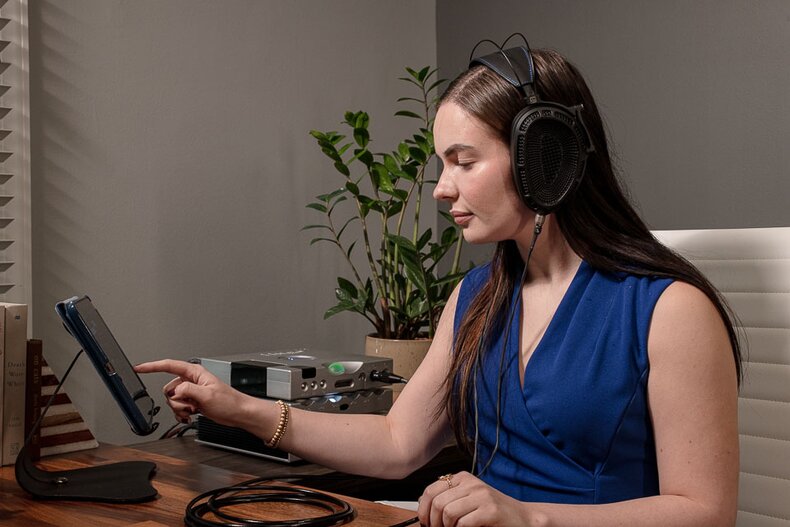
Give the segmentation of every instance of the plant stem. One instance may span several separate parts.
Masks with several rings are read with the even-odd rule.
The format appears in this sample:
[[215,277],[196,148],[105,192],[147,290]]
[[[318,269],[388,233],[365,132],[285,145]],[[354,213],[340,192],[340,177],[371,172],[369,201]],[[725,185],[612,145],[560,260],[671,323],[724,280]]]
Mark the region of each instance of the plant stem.
[[335,240],[338,247],[341,251],[352,270],[356,280],[357,284],[360,288],[364,288],[364,284],[355,266],[347,253],[345,248],[340,240],[333,222],[331,215],[331,208],[326,214],[329,225],[330,230]]
[[[354,275],[359,290],[364,290],[365,286],[360,276],[356,267],[350,257],[346,249],[343,245],[336,230],[331,214],[332,209],[328,209],[326,215],[330,230],[335,240],[337,246],[342,252]],[[382,326],[383,322],[377,313],[374,310],[372,313],[376,320],[370,318],[367,313],[363,312],[362,315],[376,327]]]
[[384,338],[388,338],[386,334],[390,332],[388,330],[389,308],[385,298],[383,294],[386,290],[384,286],[380,275],[377,270],[377,266],[374,258],[372,254],[370,242],[368,233],[368,229],[359,199],[355,195],[355,200],[362,227],[363,237],[366,253],[371,271],[373,275],[382,305],[381,304],[382,314],[382,318],[385,325],[385,333]]

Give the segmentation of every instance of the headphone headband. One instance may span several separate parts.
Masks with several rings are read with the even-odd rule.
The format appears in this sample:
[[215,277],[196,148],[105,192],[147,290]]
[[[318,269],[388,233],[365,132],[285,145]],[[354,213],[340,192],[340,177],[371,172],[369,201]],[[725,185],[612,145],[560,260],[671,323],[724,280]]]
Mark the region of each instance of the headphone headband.
[[528,47],[520,46],[503,50],[499,50],[495,52],[481,57],[477,57],[471,60],[469,66],[470,68],[478,64],[485,66],[493,71],[519,90],[524,94],[526,87],[533,84],[535,79],[533,62]]

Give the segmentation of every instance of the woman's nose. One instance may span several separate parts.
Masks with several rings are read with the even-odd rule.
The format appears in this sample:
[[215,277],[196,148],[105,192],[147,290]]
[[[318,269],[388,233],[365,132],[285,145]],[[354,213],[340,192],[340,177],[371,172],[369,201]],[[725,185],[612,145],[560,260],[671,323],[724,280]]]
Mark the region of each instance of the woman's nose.
[[434,199],[441,201],[451,201],[458,195],[450,176],[448,175],[446,170],[443,170],[440,175],[439,179],[434,189],[433,194]]

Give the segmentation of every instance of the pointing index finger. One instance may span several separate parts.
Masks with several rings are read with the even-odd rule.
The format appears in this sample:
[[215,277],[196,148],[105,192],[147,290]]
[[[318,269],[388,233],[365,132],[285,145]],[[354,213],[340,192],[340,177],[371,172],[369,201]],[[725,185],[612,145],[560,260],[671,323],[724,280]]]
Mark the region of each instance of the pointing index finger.
[[159,372],[168,373],[189,379],[197,377],[197,365],[182,361],[169,359],[162,360],[143,363],[133,367],[137,373],[150,373]]

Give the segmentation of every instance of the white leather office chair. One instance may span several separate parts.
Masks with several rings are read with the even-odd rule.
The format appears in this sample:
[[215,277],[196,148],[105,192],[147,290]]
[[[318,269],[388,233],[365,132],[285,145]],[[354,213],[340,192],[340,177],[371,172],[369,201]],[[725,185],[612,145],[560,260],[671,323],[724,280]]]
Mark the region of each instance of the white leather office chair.
[[724,295],[742,324],[742,331],[746,336],[745,349],[744,379],[739,398],[740,461],[740,480],[737,527],[790,527],[790,228],[755,228],[710,230],[660,231],[653,232],[661,241],[693,262]]

